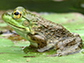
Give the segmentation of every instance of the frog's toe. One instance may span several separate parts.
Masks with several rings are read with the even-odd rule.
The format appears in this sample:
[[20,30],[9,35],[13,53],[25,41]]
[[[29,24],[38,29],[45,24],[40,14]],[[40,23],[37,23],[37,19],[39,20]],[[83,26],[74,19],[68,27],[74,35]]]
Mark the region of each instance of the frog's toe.
[[24,49],[23,47],[23,51],[26,55],[29,51],[29,48],[28,50],[29,47],[25,47]]
[[27,46],[24,48],[23,47],[23,52],[27,54],[29,52],[37,52],[36,48],[32,48]]
[[49,49],[48,48],[47,46],[44,47],[36,50],[39,52],[43,52]]
[[41,49],[37,49],[38,52],[43,52],[45,51]]

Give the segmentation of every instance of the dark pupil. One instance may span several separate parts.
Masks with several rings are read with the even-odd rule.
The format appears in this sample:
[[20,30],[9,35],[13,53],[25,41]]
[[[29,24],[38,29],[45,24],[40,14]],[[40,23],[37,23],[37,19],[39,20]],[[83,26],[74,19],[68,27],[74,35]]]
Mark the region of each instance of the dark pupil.
[[20,13],[18,12],[13,13],[16,15],[17,15]]

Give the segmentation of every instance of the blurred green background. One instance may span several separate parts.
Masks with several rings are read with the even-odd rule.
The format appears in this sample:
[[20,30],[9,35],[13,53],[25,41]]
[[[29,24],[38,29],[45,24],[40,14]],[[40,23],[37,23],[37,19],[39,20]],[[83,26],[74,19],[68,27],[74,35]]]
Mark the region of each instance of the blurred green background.
[[84,12],[84,0],[0,0],[0,10],[14,9],[14,8],[18,6],[22,6],[26,8],[27,9],[31,10],[32,11],[36,11],[43,12],[41,11],[45,12],[47,11],[48,12],[75,12],[73,11],[78,12],[84,13],[83,10]]

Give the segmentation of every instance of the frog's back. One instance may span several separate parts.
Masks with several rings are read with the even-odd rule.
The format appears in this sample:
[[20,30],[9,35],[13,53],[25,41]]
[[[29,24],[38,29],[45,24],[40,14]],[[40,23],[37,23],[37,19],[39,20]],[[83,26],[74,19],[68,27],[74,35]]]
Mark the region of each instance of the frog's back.
[[59,24],[57,24],[48,20],[44,19],[41,17],[39,17],[41,18],[37,20],[39,21],[35,21],[36,25],[35,23],[36,26],[33,28],[35,32],[38,32],[42,34],[48,39],[52,40],[58,38],[56,39],[69,36],[72,36],[72,34],[61,25]]
[[40,52],[44,52],[42,51],[48,50],[52,48],[53,48],[58,51],[57,52],[57,53],[60,57],[60,53],[62,55],[72,54],[71,53],[79,52],[82,47],[82,41],[79,35],[77,34],[70,33],[67,29],[65,29],[62,25],[54,23],[50,21],[46,20],[42,18],[40,20],[36,22],[36,24],[37,26],[32,29],[36,30],[34,31],[40,33],[45,36],[45,37],[47,41],[47,45],[40,49],[37,50]]

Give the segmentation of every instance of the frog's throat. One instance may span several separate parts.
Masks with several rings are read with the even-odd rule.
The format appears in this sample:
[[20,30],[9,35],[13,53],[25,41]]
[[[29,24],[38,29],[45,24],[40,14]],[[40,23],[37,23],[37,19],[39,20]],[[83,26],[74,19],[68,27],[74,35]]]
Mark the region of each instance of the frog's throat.
[[20,27],[12,24],[8,22],[7,23],[8,25],[15,28],[25,30],[25,28]]

